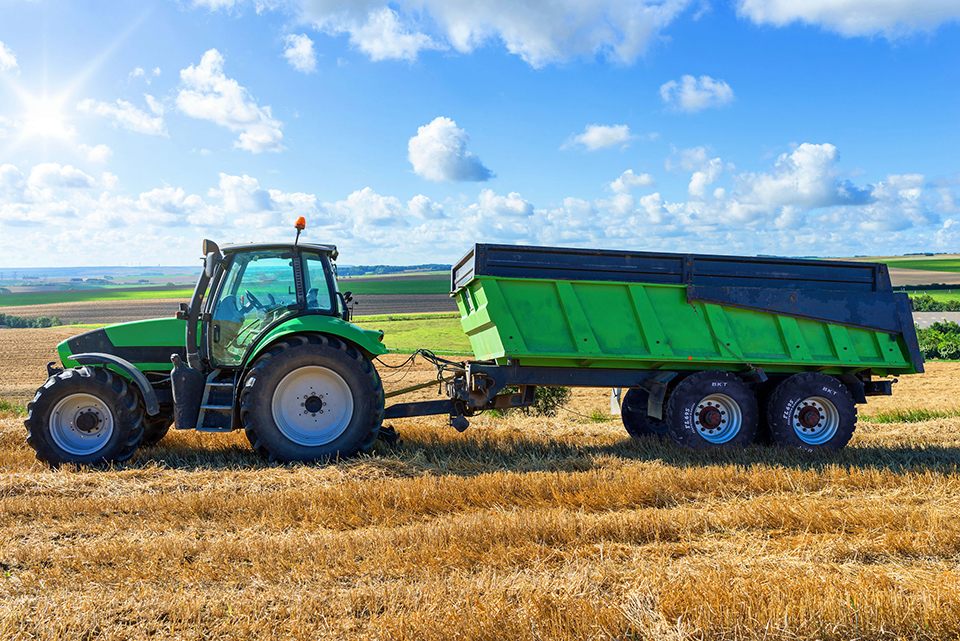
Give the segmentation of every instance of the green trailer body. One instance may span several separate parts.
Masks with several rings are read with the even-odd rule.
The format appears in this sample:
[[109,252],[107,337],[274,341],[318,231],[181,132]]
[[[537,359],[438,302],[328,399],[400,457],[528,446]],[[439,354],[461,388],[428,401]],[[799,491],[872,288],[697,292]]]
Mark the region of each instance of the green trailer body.
[[893,293],[885,265],[786,259],[727,257],[488,245],[477,245],[453,268],[451,288],[460,310],[462,324],[477,360],[534,367],[747,371],[758,367],[769,373],[819,372],[836,375],[869,372],[878,377],[924,371],[906,294]]

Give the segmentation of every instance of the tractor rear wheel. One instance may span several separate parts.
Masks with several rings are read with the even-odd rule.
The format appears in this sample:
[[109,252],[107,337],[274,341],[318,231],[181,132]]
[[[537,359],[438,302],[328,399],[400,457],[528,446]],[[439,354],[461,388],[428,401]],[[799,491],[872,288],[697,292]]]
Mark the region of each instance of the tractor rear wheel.
[[378,436],[384,413],[384,393],[380,378],[372,363],[353,347],[335,337],[322,335],[294,336],[275,345],[257,360],[245,378],[240,398],[240,416],[248,439],[255,450],[270,461],[323,461],[348,457],[371,449]]
[[774,441],[778,444],[814,451],[821,450],[839,450],[845,447],[852,437],[856,426],[857,412],[855,401],[846,386],[835,377],[820,373],[811,372],[794,375],[780,383],[771,394],[767,403],[767,418]]
[[683,379],[673,391],[668,402],[665,417],[674,440],[680,444],[697,449],[708,449],[724,447],[740,447],[753,443],[758,427],[758,405],[753,391],[738,377],[730,372],[718,371],[702,371]]
[[131,457],[141,442],[144,430],[143,413],[137,392],[120,376],[104,368],[85,366],[63,371],[48,379],[28,405],[28,414],[24,422],[28,433],[27,442],[36,452],[36,457],[53,467],[66,463],[93,465],[106,465],[124,461]]
[[647,412],[649,394],[645,389],[633,388],[625,392],[621,406],[621,418],[624,426],[631,437],[639,439],[653,437],[661,437],[670,433],[666,421],[649,416]]

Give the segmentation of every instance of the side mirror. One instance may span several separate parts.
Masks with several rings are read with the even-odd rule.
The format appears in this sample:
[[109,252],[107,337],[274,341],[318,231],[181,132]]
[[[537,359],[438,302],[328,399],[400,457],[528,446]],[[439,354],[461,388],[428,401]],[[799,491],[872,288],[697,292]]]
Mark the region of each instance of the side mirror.
[[212,278],[214,274],[216,266],[219,262],[217,254],[212,252],[206,254],[204,265],[204,270],[205,274],[208,278]]
[[343,297],[346,303],[350,303],[353,299],[352,292],[348,291],[344,293],[343,292]]

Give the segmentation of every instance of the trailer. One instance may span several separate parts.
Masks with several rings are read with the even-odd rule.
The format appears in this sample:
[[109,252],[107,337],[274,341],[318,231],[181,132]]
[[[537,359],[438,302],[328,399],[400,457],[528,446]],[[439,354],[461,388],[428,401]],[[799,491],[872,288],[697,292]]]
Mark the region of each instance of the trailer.
[[[893,292],[885,264],[477,244],[451,270],[451,287],[476,359],[455,370],[448,386],[453,424],[463,427],[463,418],[480,409],[530,403],[537,385],[628,388],[620,409],[626,430],[635,437],[670,434],[678,443],[698,448],[737,446],[772,437],[776,443],[808,449],[841,449],[850,440],[856,425],[856,406],[869,396],[892,394],[893,376],[923,372],[923,363],[907,294]],[[418,408],[397,406],[387,416],[414,413]],[[510,385],[521,390],[504,398],[496,395]]]
[[475,359],[453,362],[420,350],[437,367],[444,394],[435,401],[386,404],[385,400],[425,386],[419,385],[385,394],[374,360],[386,351],[382,334],[351,324],[350,292],[340,293],[334,266],[339,251],[332,245],[298,243],[306,222],[300,218],[294,243],[219,246],[209,239],[203,242],[204,265],[189,303],[173,318],[124,323],[82,333],[58,345],[61,366],[51,362],[26,416],[27,442],[46,463],[110,464],[128,459],[138,447],[160,441],[171,427],[217,432],[244,431],[255,451],[275,461],[333,460],[369,451],[378,438],[396,440],[396,433],[382,424],[385,419],[447,414],[454,428],[464,430],[477,412],[533,405],[537,386],[625,388],[621,412],[627,432],[637,438],[669,435],[679,443],[696,448],[740,447],[768,435],[776,443],[813,450],[843,448],[854,434],[857,405],[871,395],[891,394],[894,376],[924,371],[907,295],[893,292],[885,264],[476,244],[452,269],[450,282]]

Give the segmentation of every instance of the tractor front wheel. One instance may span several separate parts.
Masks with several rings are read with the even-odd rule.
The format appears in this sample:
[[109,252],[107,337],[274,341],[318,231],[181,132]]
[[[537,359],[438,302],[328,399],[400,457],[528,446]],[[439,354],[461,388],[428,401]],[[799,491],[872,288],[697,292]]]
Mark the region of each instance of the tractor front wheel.
[[48,379],[28,405],[28,414],[24,422],[28,433],[27,442],[36,452],[36,457],[54,467],[67,463],[94,465],[106,465],[126,460],[131,457],[141,442],[144,431],[143,411],[137,394],[122,377],[104,368],[85,366],[63,371]]
[[336,338],[322,335],[297,336],[277,344],[257,359],[244,381],[240,399],[242,421],[248,439],[255,450],[269,460],[283,462],[329,460],[348,457],[371,449],[379,433],[384,411],[384,393],[378,373],[369,360],[353,347]]

